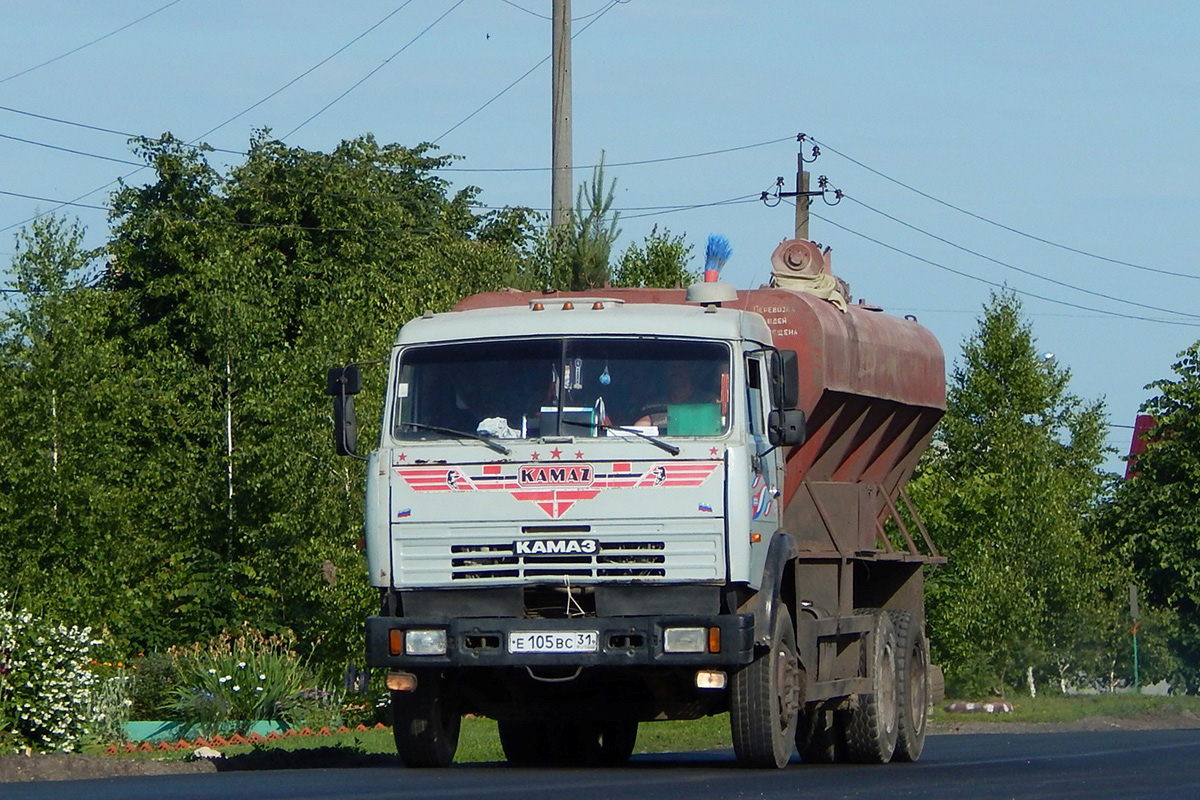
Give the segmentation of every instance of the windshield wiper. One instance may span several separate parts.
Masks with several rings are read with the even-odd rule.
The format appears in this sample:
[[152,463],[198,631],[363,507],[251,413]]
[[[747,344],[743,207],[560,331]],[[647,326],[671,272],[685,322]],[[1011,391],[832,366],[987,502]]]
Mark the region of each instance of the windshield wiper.
[[493,439],[475,433],[415,422],[402,422],[403,426],[435,432],[450,436],[473,439],[504,455],[511,455],[513,451]]
[[[616,430],[633,434],[648,441],[672,455],[677,455],[682,451],[678,447],[649,434],[633,428],[614,425],[606,425],[602,423],[598,423],[593,426],[599,431]],[[589,428],[593,427],[592,423],[578,421],[566,419],[561,419],[563,424]]]

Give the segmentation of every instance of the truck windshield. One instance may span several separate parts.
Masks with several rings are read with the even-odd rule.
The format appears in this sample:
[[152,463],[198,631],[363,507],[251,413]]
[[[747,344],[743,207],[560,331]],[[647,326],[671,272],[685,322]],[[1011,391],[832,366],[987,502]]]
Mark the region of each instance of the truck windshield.
[[490,341],[409,347],[402,352],[397,376],[393,433],[400,440],[446,438],[448,431],[506,439],[535,438],[547,436],[632,436],[634,431],[655,436],[720,436],[730,420],[729,347],[721,343],[690,340],[611,338]]

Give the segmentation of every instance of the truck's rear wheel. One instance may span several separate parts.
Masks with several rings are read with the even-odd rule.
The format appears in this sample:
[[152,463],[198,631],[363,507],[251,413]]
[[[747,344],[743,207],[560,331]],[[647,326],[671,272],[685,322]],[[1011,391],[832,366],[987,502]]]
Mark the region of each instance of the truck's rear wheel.
[[398,755],[405,767],[445,767],[450,765],[457,748],[461,723],[461,716],[452,698],[447,695],[444,677],[439,672],[419,673],[416,688],[410,692],[392,692],[393,734]]
[[898,737],[899,713],[897,690],[897,646],[895,630],[888,614],[880,611],[860,612],[872,614],[874,622],[869,640],[862,647],[861,666],[871,681],[871,692],[858,695],[856,702],[846,712],[845,726],[846,752],[848,760],[861,763],[886,763],[892,758]]
[[835,725],[835,711],[825,708],[820,705],[810,705],[801,709],[797,725],[796,738],[797,749],[804,763],[836,763],[841,757],[838,731]]
[[794,748],[800,700],[800,666],[795,643],[795,634],[789,610],[779,602],[772,630],[771,647],[732,676],[730,716],[732,738],[737,761],[743,766],[762,768],[782,768],[787,764]]
[[925,635],[909,611],[893,610],[888,612],[895,628],[897,641],[896,658],[898,683],[899,723],[898,736],[893,761],[917,762],[921,754],[925,740],[930,698],[928,644]]

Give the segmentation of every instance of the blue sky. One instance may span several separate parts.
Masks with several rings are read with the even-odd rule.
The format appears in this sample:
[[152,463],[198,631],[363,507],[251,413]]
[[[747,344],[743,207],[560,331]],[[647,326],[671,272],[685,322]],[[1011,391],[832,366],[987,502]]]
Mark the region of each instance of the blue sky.
[[[573,0],[574,158],[578,183],[604,151],[622,214],[623,244],[641,240],[656,223],[702,248],[708,233],[724,233],[735,249],[725,277],[743,288],[764,282],[773,246],[792,233],[792,207],[766,208],[756,198],[780,176],[794,181],[799,131],[825,145],[812,169],[849,195],[839,206],[814,205],[811,238],[833,247],[834,270],[851,283],[854,294],[895,313],[913,313],[939,337],[952,364],[995,283],[1019,292],[1042,348],[1071,370],[1076,395],[1106,399],[1114,426],[1129,426],[1151,380],[1169,376],[1175,354],[1200,337],[1200,242],[1195,221],[1200,215],[1200,2],[843,2],[672,0]],[[242,151],[255,128],[268,127],[294,146],[323,150],[363,133],[408,146],[427,140],[463,158],[447,176],[455,185],[477,184],[484,204],[549,207],[550,67],[550,0],[365,0],[341,3],[204,0],[11,0],[0,33],[0,193],[0,264],[8,262],[18,224],[66,199],[103,207],[113,180],[143,181],[124,136],[33,117],[30,113],[123,132],[195,139],[237,116],[204,138],[215,147]],[[91,244],[104,241],[105,211],[77,206],[61,209],[87,226]],[[1132,432],[1113,426],[1109,441],[1124,452]]]

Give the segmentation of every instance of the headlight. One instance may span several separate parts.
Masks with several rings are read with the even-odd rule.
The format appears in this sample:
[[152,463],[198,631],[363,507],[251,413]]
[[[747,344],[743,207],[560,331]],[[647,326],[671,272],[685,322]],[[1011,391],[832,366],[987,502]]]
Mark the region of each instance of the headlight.
[[447,651],[447,634],[445,630],[407,630],[405,637],[405,651],[407,655],[417,656],[428,655],[444,655]]
[[702,627],[690,627],[686,628],[667,628],[664,633],[664,651],[670,653],[702,653],[706,651],[707,639],[707,629]]

